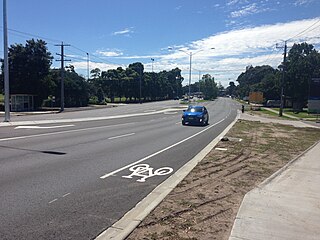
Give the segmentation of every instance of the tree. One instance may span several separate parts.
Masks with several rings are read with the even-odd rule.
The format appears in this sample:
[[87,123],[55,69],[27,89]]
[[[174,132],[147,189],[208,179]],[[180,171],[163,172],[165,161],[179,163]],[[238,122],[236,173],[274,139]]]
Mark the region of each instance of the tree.
[[26,45],[18,44],[11,45],[8,55],[9,59],[10,90],[10,94],[31,94],[37,96],[35,104],[36,108],[37,107],[41,106],[43,100],[47,98],[49,91],[47,84],[47,76],[48,76],[53,57],[51,55],[46,46],[46,42],[42,40],[36,40],[32,39],[27,41],[26,40]]
[[[83,77],[79,76],[76,72],[72,71],[66,71],[65,74],[64,84],[65,96],[65,107],[79,107],[88,105],[89,97],[89,85]],[[58,104],[61,100],[60,82],[61,78],[59,69],[52,69],[50,73],[47,78],[50,83],[53,83],[50,88],[50,95],[56,96],[56,101]]]
[[101,70],[99,68],[95,68],[90,71],[91,76],[93,79],[97,79],[100,78]]
[[313,45],[305,43],[299,44],[294,44],[289,52],[285,69],[286,69],[285,90],[286,95],[292,96],[294,106],[297,110],[301,110],[305,103],[308,97],[309,87],[309,82],[311,78],[320,76],[320,53],[314,49]]
[[[277,77],[273,78],[272,76],[277,76],[277,70],[273,69],[272,67],[267,65],[259,66],[253,67],[251,66],[247,67],[245,72],[240,74],[237,80],[239,84],[237,87],[237,94],[242,98],[248,96],[250,92],[259,91],[264,93],[264,95],[271,95],[274,97],[280,98],[279,78]],[[267,92],[273,92],[273,93],[277,92],[276,97],[274,94],[270,94]],[[272,81],[269,84],[268,81]],[[274,85],[276,88],[275,90]]]
[[234,82],[232,80],[231,82],[230,80],[229,85],[226,90],[226,94],[231,96],[235,96],[236,94],[236,86]]
[[208,100],[212,100],[216,98],[217,98],[218,94],[218,88],[216,83],[215,82],[213,77],[209,74],[205,74],[200,81],[201,88],[204,95],[204,98]]

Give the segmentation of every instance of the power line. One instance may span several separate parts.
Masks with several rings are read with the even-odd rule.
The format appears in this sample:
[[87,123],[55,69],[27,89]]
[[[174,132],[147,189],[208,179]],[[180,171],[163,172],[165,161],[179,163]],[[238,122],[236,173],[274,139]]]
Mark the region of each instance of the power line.
[[[24,35],[38,38],[43,39],[49,41],[53,43],[58,43],[62,41],[60,40],[54,39],[37,35],[30,33],[25,32],[13,29],[8,28],[8,31],[11,32],[12,32]],[[2,30],[3,28],[4,27],[0,27]]]
[[315,25],[320,22],[320,19],[317,20],[317,21],[310,26],[299,33],[292,37],[286,40],[288,43],[288,41],[293,39],[297,37],[303,33],[304,33],[309,29],[313,27]]

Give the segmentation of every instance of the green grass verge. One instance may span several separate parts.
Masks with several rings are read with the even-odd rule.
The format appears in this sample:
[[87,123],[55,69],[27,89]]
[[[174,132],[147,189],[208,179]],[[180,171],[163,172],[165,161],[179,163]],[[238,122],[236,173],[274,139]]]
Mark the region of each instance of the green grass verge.
[[2,94],[0,94],[0,103],[4,103],[4,95]]
[[[313,113],[309,114],[306,109],[301,112],[297,113],[294,112],[292,108],[286,108],[284,109],[283,110],[284,113],[289,115],[292,116],[299,118],[314,118],[316,119],[317,117],[319,118],[320,116],[318,116],[316,115],[318,114],[311,114]],[[271,108],[274,110],[279,111],[279,108]]]

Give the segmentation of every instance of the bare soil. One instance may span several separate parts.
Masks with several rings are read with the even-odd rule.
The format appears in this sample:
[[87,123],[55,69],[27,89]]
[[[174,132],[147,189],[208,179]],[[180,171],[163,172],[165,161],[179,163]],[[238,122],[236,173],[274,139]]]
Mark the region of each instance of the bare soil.
[[228,150],[213,149],[192,171],[163,201],[131,234],[127,239],[151,239],[181,240],[186,239],[228,239],[239,207],[244,196],[248,192],[295,157],[300,154],[320,139],[320,129],[298,128],[277,124],[266,124],[255,122],[239,120],[227,135],[229,141],[220,141],[216,148],[224,148]]

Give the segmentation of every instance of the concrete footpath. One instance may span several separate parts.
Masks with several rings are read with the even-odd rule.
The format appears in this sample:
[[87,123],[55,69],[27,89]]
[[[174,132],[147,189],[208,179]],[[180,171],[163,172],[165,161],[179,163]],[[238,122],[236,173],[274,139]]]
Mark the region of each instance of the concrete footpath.
[[274,174],[253,190],[246,194],[237,215],[229,240],[271,240],[275,239],[290,240],[320,240],[320,141],[306,152],[290,162],[283,168]]

